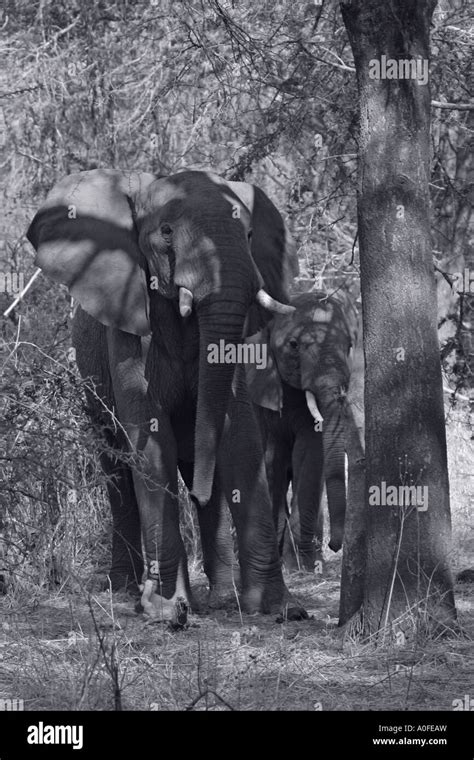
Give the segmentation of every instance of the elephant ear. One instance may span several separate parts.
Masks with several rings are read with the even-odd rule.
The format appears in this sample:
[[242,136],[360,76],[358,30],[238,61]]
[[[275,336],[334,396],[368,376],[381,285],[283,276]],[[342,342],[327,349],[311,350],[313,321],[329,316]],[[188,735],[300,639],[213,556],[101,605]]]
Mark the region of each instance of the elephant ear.
[[[295,244],[280,213],[274,204],[259,187],[253,186],[254,193],[251,220],[251,255],[261,276],[264,288],[272,297],[283,303],[289,303],[290,288],[294,278],[299,273],[299,267]],[[266,309],[254,303],[249,310],[248,321],[250,335],[264,327],[272,317]]]
[[233,218],[239,219],[243,226],[248,237],[252,231],[252,211],[254,204],[254,187],[248,183],[242,182],[229,181],[211,171],[205,171],[206,175],[219,187],[223,195],[231,205]]
[[272,296],[283,303],[289,303],[289,293],[293,278],[298,275],[299,267],[295,244],[278,209],[260,188],[254,185],[254,199],[252,211],[252,233],[251,248],[252,256],[262,276],[265,287]]
[[347,290],[341,288],[330,297],[341,306],[343,319],[345,324],[346,330],[350,340],[350,345],[348,355],[348,362],[349,370],[351,371],[354,358],[354,354],[361,336],[361,318],[355,302]]
[[[274,204],[260,188],[248,183],[225,180],[212,172],[207,172],[208,176],[221,187],[223,192],[233,207],[240,206],[239,217],[248,235],[251,232],[250,252],[260,277],[261,286],[274,298],[282,303],[289,303],[290,289],[294,278],[299,274],[299,267],[296,246],[280,213]],[[266,325],[271,318],[271,314],[256,304],[250,308],[247,321],[249,329],[246,334],[250,336]]]
[[28,229],[27,237],[37,251],[35,263],[53,280],[67,285],[71,293],[86,311],[102,323],[138,335],[150,334],[148,310],[148,294],[143,258],[140,252],[134,220],[136,204],[154,178],[151,174],[104,169],[97,169],[73,174],[59,181],[52,189]]
[[245,338],[245,343],[263,347],[253,355],[261,357],[262,361],[258,362],[245,363],[247,387],[252,401],[256,404],[265,408],[280,412],[282,407],[283,399],[283,390],[276,364],[270,349],[268,326],[254,335]]
[[259,187],[247,183],[222,180],[250,213],[251,247],[252,257],[262,278],[264,287],[270,295],[283,303],[288,303],[290,290],[293,280],[299,274],[299,265],[296,250],[296,246],[280,213],[274,204]]

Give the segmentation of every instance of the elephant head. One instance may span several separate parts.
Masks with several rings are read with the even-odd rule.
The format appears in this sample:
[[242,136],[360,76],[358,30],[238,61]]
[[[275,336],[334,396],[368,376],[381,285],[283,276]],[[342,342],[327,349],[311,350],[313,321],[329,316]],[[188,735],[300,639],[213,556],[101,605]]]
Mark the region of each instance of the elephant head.
[[[177,319],[187,317],[194,308],[199,325],[200,347],[193,495],[199,504],[204,504],[210,499],[217,450],[224,423],[235,367],[228,364],[212,364],[207,361],[208,345],[223,341],[236,344],[243,337],[246,320],[259,301],[266,309],[290,310],[271,298],[263,288],[264,284],[279,297],[285,299],[282,272],[274,269],[282,268],[285,257],[284,227],[280,214],[260,190],[244,183],[229,183],[208,172],[184,171],[173,176],[157,178],[149,174],[100,169],[68,176],[55,185],[29,228],[27,236],[37,251],[36,264],[55,280],[66,284],[83,309],[104,324],[142,337],[159,329],[159,298],[174,301]],[[278,250],[250,249],[250,231],[254,230],[253,238],[264,242],[266,231],[273,236],[275,228],[279,231]]]
[[266,341],[270,349],[270,358],[265,369],[250,367],[247,373],[249,389],[254,402],[264,407],[278,411],[282,411],[285,383],[305,394],[306,404],[315,424],[315,429],[322,432],[325,476],[331,531],[329,547],[337,552],[342,544],[346,500],[345,483],[345,441],[343,405],[349,382],[351,366],[351,348],[356,340],[357,316],[355,309],[345,296],[329,296],[323,292],[313,291],[290,298],[295,311],[288,315],[276,315],[265,330],[250,338],[251,342]]

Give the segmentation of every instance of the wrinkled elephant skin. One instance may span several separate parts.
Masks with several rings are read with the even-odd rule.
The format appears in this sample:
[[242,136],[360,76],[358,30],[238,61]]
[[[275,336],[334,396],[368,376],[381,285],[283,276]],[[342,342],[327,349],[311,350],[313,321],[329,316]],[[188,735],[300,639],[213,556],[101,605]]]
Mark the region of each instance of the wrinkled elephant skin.
[[231,508],[237,532],[243,609],[253,612],[278,612],[291,602],[283,581],[258,425],[249,399],[242,365],[209,359],[212,347],[242,342],[245,330],[258,329],[270,318],[270,310],[288,314],[286,287],[294,266],[286,245],[285,228],[279,212],[259,188],[243,183],[228,182],[209,172],[185,171],[169,177],[156,178],[144,173],[99,169],[68,176],[55,185],[28,230],[28,238],[37,251],[37,263],[53,280],[66,284],[80,305],[73,322],[73,339],[80,373],[94,382],[87,393],[90,413],[103,430],[108,445],[100,456],[112,509],[113,541],[111,578],[113,589],[129,585],[136,588],[143,573],[142,543],[145,556],[146,580],[141,606],[149,616],[182,625],[192,601],[184,546],[179,529],[178,470],[198,507],[205,568],[213,601],[235,594],[236,571],[227,505]]
[[[336,552],[342,547],[346,503],[344,407],[350,372],[350,353],[356,339],[357,313],[347,296],[327,296],[324,292],[313,291],[292,297],[291,304],[296,308],[293,314],[285,316],[277,315],[264,330],[249,338],[249,342],[266,342],[270,358],[265,369],[247,367],[247,378],[250,394],[256,406],[264,444],[268,479],[272,496],[274,517],[280,549],[287,567],[311,570],[322,557],[321,551],[323,532],[321,501],[324,482],[326,487],[330,520],[330,548]],[[291,509],[288,509],[287,498],[290,482],[292,487]]]

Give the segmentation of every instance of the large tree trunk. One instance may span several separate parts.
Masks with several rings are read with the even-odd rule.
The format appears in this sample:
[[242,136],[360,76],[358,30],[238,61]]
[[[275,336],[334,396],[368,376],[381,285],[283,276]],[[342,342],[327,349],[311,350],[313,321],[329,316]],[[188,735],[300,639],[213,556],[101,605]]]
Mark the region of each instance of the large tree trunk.
[[[418,59],[426,68],[429,54],[429,24],[436,0],[393,0],[387,4],[376,0],[346,0],[340,4],[355,60],[360,97],[360,129],[358,205],[365,367],[366,468],[365,505],[367,531],[362,620],[364,633],[394,634],[398,644],[424,630],[451,624],[455,618],[452,578],[449,567],[450,535],[449,494],[443,400],[437,330],[436,291],[430,240],[429,201],[429,162],[430,86],[400,72],[398,78],[371,78],[375,69],[372,61]],[[416,506],[404,506],[399,486],[421,486]],[[383,505],[384,492],[391,487],[397,488],[396,504]],[[368,497],[379,487],[382,504],[372,506]],[[341,621],[348,615],[341,608]]]
[[354,349],[353,363],[345,408],[345,440],[348,464],[347,502],[345,523],[339,620],[340,625],[347,623],[361,608],[364,596],[365,566],[366,557],[367,513],[365,502],[365,458],[364,409],[364,360],[361,330],[362,326],[360,320],[357,343]]

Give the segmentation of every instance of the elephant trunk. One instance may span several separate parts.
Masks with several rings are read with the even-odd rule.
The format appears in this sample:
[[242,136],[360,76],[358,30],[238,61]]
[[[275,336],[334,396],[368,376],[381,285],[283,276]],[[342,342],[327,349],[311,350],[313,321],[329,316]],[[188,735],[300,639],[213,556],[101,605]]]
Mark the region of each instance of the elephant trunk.
[[199,378],[195,435],[195,449],[192,497],[200,506],[204,506],[210,499],[213,483],[217,453],[226,418],[226,413],[230,398],[235,368],[233,357],[225,353],[225,346],[238,344],[242,337],[247,307],[245,303],[225,300],[221,294],[208,296],[196,305],[200,337],[199,362]]
[[330,536],[329,547],[336,552],[342,547],[346,504],[345,469],[345,441],[340,388],[336,387],[328,388],[325,382],[324,387],[320,387],[316,393],[306,390],[307,407],[317,423],[322,419],[322,429],[325,479],[330,520]]
[[336,552],[342,547],[346,505],[345,464],[345,440],[341,405],[339,401],[333,401],[330,407],[326,408],[323,413],[324,419],[322,427],[325,477],[330,523],[330,535],[329,548]]

